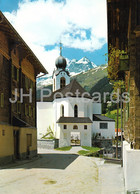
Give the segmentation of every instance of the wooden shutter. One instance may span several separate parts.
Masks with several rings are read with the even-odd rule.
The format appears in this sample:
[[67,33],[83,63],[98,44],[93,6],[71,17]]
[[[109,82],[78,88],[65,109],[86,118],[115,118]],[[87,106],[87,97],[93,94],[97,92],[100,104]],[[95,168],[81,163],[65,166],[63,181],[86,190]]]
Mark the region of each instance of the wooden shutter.
[[14,80],[14,65],[12,65],[12,77]]
[[4,106],[4,93],[1,93],[1,108],[5,107]]
[[17,82],[19,82],[19,69],[17,67]]

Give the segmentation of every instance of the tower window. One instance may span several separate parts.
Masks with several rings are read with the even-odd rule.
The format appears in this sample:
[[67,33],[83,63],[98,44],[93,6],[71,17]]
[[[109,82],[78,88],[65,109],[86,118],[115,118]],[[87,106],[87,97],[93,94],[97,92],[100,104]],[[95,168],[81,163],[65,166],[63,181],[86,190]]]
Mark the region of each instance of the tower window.
[[76,104],[74,107],[74,117],[78,117],[78,106]]
[[65,78],[63,77],[61,77],[60,82],[60,88],[61,88],[65,87],[66,83],[65,82]]

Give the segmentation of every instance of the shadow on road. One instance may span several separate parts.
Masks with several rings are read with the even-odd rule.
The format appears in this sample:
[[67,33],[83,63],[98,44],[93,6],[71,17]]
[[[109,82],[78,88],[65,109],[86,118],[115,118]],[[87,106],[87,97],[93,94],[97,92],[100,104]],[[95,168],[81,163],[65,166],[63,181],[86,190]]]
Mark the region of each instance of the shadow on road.
[[64,169],[68,167],[72,162],[78,158],[78,155],[76,154],[62,154],[51,153],[47,154],[39,154],[39,159],[32,160],[16,161],[15,163],[7,165],[3,167],[2,168],[2,169],[6,169],[10,168],[14,169],[21,168],[27,169],[36,168],[55,169]]

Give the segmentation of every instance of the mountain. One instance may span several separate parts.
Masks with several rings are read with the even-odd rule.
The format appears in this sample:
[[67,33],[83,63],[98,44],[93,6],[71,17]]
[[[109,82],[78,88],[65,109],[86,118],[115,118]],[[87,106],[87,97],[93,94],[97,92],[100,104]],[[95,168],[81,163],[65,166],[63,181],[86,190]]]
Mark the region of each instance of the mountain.
[[77,75],[71,77],[71,79],[76,79],[86,91],[90,92],[91,89],[102,79],[106,77],[107,79],[107,65],[102,65],[100,66],[99,66],[93,69],[88,70],[87,72],[83,72]]
[[[67,69],[70,73],[71,77],[72,76],[82,73],[80,72],[86,72],[91,69],[98,67],[86,57],[83,57],[83,58],[79,60],[73,59],[69,61],[67,65]],[[37,79],[37,87],[44,87],[48,85],[51,85],[53,83],[52,76],[50,75],[46,75]]]
[[47,74],[48,75],[46,75],[42,77],[37,78],[37,88],[45,87],[46,86],[54,84],[53,83],[53,81],[52,76],[51,76]]
[[83,57],[83,58],[79,60],[73,59],[70,61],[69,62],[67,66],[68,71],[72,74],[71,75],[83,72],[85,72],[96,67],[98,67],[86,57]]
[[100,92],[101,94],[101,96],[104,92],[108,92],[111,93],[113,91],[113,87],[109,82],[109,78],[108,80],[107,76],[104,77],[97,82],[90,90],[89,92],[91,95],[95,92]]
[[[92,69],[91,69],[85,72],[82,72],[73,76],[71,76],[71,80],[74,79],[76,79],[85,90],[91,94],[94,92],[101,92],[101,95],[104,91],[106,92],[110,92],[112,91],[112,87],[109,83],[109,81],[107,77],[107,65],[102,65]],[[40,81],[39,83],[39,87],[37,87],[37,97],[39,100],[40,93]],[[42,84],[41,88],[42,86],[43,88],[47,88],[51,89],[52,88],[52,84],[46,85],[46,86]]]

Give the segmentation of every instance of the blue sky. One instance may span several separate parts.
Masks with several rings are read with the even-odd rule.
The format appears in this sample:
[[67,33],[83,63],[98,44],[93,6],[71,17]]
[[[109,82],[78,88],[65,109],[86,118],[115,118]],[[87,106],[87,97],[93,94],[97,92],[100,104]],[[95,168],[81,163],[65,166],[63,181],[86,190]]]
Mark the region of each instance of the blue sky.
[[106,63],[104,54],[107,53],[107,32],[106,9],[106,0],[64,0],[19,0],[0,0],[0,9],[30,47],[34,52],[39,59],[51,74],[55,66],[54,64],[55,60],[59,55],[59,43],[61,39],[63,46],[63,56],[70,60],[74,58],[78,60],[85,56],[95,63],[97,65],[104,64]]

